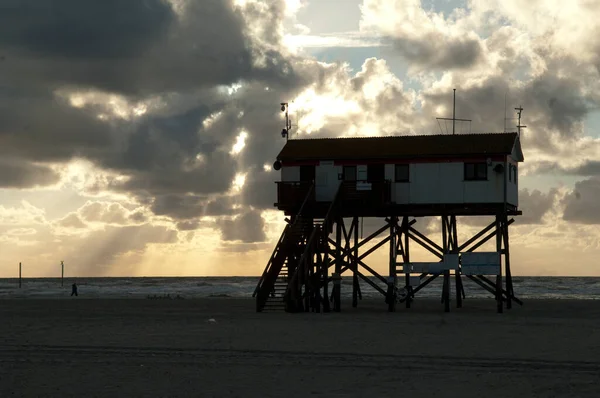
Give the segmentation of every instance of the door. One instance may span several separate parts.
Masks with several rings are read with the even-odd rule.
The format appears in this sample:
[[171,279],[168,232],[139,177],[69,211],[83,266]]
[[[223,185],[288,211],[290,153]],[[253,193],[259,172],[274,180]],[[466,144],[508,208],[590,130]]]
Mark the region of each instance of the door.
[[316,168],[316,177],[315,181],[316,193],[316,201],[331,201],[337,191],[340,182],[338,178],[338,175],[341,170],[339,166],[335,166],[333,162],[321,161],[319,165]]

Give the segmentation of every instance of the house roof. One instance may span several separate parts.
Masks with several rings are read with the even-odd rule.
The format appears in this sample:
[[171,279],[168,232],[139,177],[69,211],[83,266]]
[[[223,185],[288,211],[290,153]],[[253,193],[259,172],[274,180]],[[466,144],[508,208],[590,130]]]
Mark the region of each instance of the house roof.
[[521,153],[520,145],[517,133],[491,133],[487,134],[430,135],[367,137],[305,139],[289,140],[282,149],[276,159],[282,161],[314,160],[365,159],[383,159],[425,157],[458,157],[484,155],[505,155],[513,153],[513,149],[517,146],[518,153]]

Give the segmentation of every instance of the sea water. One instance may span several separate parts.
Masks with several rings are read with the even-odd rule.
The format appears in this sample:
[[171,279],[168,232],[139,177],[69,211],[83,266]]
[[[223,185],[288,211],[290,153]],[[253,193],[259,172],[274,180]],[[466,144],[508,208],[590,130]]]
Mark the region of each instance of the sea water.
[[[72,283],[76,282],[78,286],[79,298],[146,298],[166,296],[188,299],[195,298],[251,298],[259,277],[128,277],[100,278],[70,277],[64,279],[64,286],[59,278],[24,278],[20,289],[18,279],[0,279],[0,298],[61,298],[70,296]],[[600,299],[600,277],[513,277],[514,295],[521,299],[536,298],[569,299]],[[462,278],[467,298],[483,298],[494,296],[466,278]],[[442,278],[438,278],[417,293],[417,297],[439,298],[442,290]],[[360,287],[364,298],[380,298],[381,294],[363,282]],[[350,298],[352,290],[352,278],[346,275],[342,282],[342,296]],[[455,284],[453,278],[451,288],[454,295]],[[372,280],[385,288],[381,282],[373,278]]]

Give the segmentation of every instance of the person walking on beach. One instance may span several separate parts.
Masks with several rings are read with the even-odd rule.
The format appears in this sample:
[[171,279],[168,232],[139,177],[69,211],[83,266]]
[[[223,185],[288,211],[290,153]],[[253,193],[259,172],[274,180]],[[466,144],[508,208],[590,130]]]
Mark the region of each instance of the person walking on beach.
[[71,296],[76,295],[74,296],[78,296],[78,289],[76,283],[73,283],[72,286],[72,291]]

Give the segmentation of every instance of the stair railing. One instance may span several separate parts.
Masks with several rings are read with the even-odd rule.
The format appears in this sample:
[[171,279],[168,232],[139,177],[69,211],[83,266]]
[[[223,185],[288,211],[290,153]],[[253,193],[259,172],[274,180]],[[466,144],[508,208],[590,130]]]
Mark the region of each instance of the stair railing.
[[295,226],[299,223],[300,216],[304,208],[312,194],[314,190],[315,185],[313,181],[307,193],[293,222],[287,224],[283,231],[277,244],[274,249],[272,254],[254,291],[252,297],[256,297],[262,286],[266,277],[270,272],[275,258],[285,240],[285,236],[292,231]]
[[310,256],[314,255],[314,246],[318,239],[319,234],[326,231],[328,232],[323,236],[328,236],[331,230],[333,224],[332,219],[334,214],[334,210],[337,205],[342,189],[342,184],[340,184],[331,203],[321,226],[315,226],[307,242],[306,247],[298,263],[298,265],[294,273],[290,279],[284,296],[289,298],[290,291],[290,287],[296,284],[298,289],[300,289],[303,282],[299,275],[303,275],[305,280],[308,278],[308,270],[307,261]]

